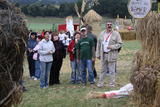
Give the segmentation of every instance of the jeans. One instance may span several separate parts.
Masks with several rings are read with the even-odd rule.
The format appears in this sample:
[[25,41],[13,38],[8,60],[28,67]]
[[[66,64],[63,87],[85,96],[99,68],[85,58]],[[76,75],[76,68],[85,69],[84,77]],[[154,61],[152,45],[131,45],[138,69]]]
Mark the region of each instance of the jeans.
[[86,67],[88,70],[88,82],[89,80],[90,84],[94,84],[94,75],[92,67],[92,60],[80,60],[81,69],[80,67],[82,75],[82,83],[85,84],[86,84]]
[[40,77],[41,69],[40,68],[40,64],[41,64],[39,60],[36,60],[35,63],[35,77],[39,79]]
[[41,68],[40,66],[41,70],[40,81],[40,87],[43,88],[48,86],[48,79],[51,67],[52,63],[53,62],[41,62]]
[[79,83],[81,80],[81,75],[80,68],[80,64],[75,60],[71,61],[70,63],[72,71],[71,76],[71,82],[74,83]]

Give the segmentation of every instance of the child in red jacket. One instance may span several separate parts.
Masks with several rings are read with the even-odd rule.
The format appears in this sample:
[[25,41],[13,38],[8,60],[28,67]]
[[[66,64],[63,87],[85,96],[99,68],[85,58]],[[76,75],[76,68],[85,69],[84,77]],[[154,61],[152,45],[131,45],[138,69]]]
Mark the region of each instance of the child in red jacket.
[[70,43],[67,50],[69,53],[70,58],[71,70],[72,68],[71,78],[70,82],[73,84],[78,83],[80,83],[81,79],[81,74],[79,69],[80,67],[79,66],[80,64],[78,60],[79,59],[78,55],[79,57],[78,53],[79,54],[78,50],[76,49],[76,45],[80,39],[81,38],[81,34],[78,32],[77,31],[74,35],[74,38]]

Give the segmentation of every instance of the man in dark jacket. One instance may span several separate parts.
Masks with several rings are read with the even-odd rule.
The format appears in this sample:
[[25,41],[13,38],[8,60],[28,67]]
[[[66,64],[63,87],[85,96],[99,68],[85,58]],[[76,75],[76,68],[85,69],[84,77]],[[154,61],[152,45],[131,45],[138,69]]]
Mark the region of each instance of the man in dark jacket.
[[[92,54],[95,56],[96,48],[97,43],[97,39],[96,34],[95,36],[92,32],[92,27],[88,25],[87,28],[87,37],[93,40],[95,45],[94,46],[95,49]],[[97,76],[97,73],[95,67],[95,60],[92,60],[93,71],[94,73],[94,78],[98,77]]]

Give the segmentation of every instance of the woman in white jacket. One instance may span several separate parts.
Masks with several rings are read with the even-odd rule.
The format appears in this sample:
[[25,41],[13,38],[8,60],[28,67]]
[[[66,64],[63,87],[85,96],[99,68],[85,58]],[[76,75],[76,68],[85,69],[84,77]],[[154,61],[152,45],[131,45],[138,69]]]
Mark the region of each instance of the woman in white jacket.
[[40,82],[40,86],[41,88],[45,88],[48,87],[48,80],[49,74],[51,67],[53,59],[52,53],[53,54],[55,52],[55,48],[53,43],[54,42],[50,41],[49,36],[50,35],[46,34],[44,39],[39,43],[39,48],[38,52],[40,56],[39,57],[41,64],[41,71]]

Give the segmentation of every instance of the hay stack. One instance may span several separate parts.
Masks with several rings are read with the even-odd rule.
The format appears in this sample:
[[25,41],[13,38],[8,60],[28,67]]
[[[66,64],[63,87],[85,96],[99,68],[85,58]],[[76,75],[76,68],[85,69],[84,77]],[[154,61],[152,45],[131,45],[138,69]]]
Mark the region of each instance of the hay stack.
[[133,24],[131,20],[132,19],[128,19],[118,18],[116,20],[117,25],[118,23],[120,27],[120,30],[125,29],[127,29],[129,25],[130,26],[133,26]]
[[136,29],[138,37],[141,40],[142,44],[142,49],[136,54],[133,65],[131,79],[131,83],[133,84],[134,88],[135,95],[134,95],[136,103],[140,106],[138,107],[160,107],[160,63],[160,59],[159,61],[160,55],[160,14],[152,12],[151,12],[143,19],[139,19],[137,23],[137,29]]
[[25,49],[25,42],[27,38],[28,31],[25,25],[22,14],[18,8],[16,8],[4,0],[0,0],[0,106],[7,107],[9,107],[14,104],[18,104],[20,100],[21,94],[19,82],[21,80],[23,68],[23,61]]
[[119,32],[121,36],[122,40],[136,40],[136,32],[134,30],[130,31],[126,29],[124,30],[119,30]]
[[91,28],[94,30],[92,30],[95,35],[99,35],[101,31],[101,25],[100,24],[102,20],[102,17],[97,13],[93,10],[90,10],[84,17],[85,24],[87,24],[93,27]]

